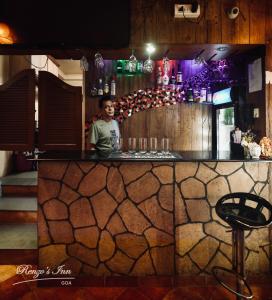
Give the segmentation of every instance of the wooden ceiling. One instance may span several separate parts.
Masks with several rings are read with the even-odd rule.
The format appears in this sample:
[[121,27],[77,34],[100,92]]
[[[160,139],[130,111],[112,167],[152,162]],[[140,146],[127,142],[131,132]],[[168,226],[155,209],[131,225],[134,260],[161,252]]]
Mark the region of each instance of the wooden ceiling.
[[[213,60],[219,60],[240,54],[252,50],[257,50],[264,45],[250,44],[193,44],[188,45],[182,44],[174,44],[168,45],[164,44],[160,44],[156,46],[156,50],[152,57],[155,60],[161,59],[165,54],[168,51],[167,55],[169,59],[194,59],[199,56],[203,57],[206,60],[212,59]],[[91,50],[82,48],[72,49],[51,49],[47,50],[33,49],[22,49],[18,48],[14,45],[0,45],[0,55],[27,55],[25,54],[39,55],[44,54],[53,56],[56,59],[72,59],[79,60],[83,55],[90,59],[93,59],[95,53],[100,52],[104,59],[128,59],[131,54],[132,50],[131,48],[114,49],[103,49]],[[145,50],[145,46],[133,47],[136,58],[142,60],[147,58],[147,54]]]

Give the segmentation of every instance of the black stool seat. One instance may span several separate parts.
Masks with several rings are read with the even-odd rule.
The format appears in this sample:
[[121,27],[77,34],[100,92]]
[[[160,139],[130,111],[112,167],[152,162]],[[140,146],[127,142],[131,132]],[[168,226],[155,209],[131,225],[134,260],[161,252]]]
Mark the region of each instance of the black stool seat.
[[[253,294],[249,286],[246,281],[244,262],[244,231],[270,226],[272,222],[272,205],[262,197],[253,194],[245,193],[230,193],[219,199],[215,208],[218,216],[232,227],[232,244],[233,248],[232,257],[233,270],[229,270],[223,267],[218,266],[214,266],[212,270],[213,274],[219,283],[231,292],[235,294],[237,298],[236,299],[253,299]],[[223,271],[236,276],[236,290],[225,283],[218,275],[218,271]],[[247,293],[244,292],[246,288]]]
[[[216,212],[218,215],[220,217],[232,227],[237,227],[246,230],[256,229],[268,226],[272,223],[272,205],[267,201],[261,197],[253,194],[245,193],[231,193],[224,196],[217,202],[216,207]],[[267,210],[267,217],[264,213],[263,209]],[[228,201],[233,199],[234,203]],[[248,205],[251,204],[251,206]]]

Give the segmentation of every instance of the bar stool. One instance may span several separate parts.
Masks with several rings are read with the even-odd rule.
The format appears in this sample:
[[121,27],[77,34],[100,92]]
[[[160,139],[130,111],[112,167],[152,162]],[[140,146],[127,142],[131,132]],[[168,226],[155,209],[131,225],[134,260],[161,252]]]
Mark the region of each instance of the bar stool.
[[[219,199],[215,208],[218,216],[232,227],[232,270],[227,269],[219,266],[214,266],[212,272],[217,281],[228,290],[236,295],[236,299],[253,299],[253,294],[251,289],[246,281],[246,277],[244,263],[244,254],[245,250],[244,239],[244,231],[266,227],[272,224],[272,205],[266,200],[259,196],[247,193],[230,193]],[[236,290],[219,278],[218,272],[220,270],[235,276],[236,284]],[[247,289],[247,293],[245,293],[245,288]]]

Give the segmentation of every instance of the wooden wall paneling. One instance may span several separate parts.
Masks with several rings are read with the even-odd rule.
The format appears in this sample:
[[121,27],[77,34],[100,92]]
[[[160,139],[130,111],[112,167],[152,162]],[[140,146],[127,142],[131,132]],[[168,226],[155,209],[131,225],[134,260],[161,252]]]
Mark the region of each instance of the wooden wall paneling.
[[266,78],[265,92],[266,104],[266,136],[271,137],[272,135],[272,86],[270,76],[271,78],[272,66],[272,40],[271,40],[267,42],[266,49],[266,66],[265,71],[266,69],[266,76],[270,78]]
[[265,4],[266,4],[265,0],[250,0],[249,6],[250,22],[250,44],[265,44],[266,39],[265,35],[266,23],[265,21],[266,17],[266,10],[265,12],[266,7]]
[[266,37],[266,41],[268,41],[272,40],[272,1],[270,0],[266,0],[266,10],[265,27]]
[[184,105],[182,108],[182,116],[184,125],[183,129],[183,133],[181,137],[182,141],[183,149],[181,150],[191,150],[192,148],[192,123],[191,125],[192,119],[192,112],[193,104],[187,104],[189,105]]
[[266,24],[265,22],[266,31],[266,71],[272,71],[272,29],[272,1],[270,0],[266,0]]
[[121,74],[117,76],[116,89],[116,93],[117,97],[121,97],[126,95],[130,93],[131,92],[141,89],[149,88],[154,86],[155,82],[154,83],[155,77],[155,72],[152,73],[154,74],[138,74],[133,76],[129,76]]
[[272,135],[272,85],[271,83],[267,83],[269,84],[266,84],[266,121],[266,136],[270,137],[271,139]]
[[200,0],[199,2],[201,6],[201,18],[198,22],[200,23],[196,25],[195,32],[195,42],[198,43],[207,43],[207,34],[208,36],[207,29],[207,17],[208,5],[208,1],[206,0]]
[[180,123],[179,127],[180,129],[180,133],[179,135],[175,134],[175,138],[177,139],[177,145],[181,148],[180,149],[184,149],[184,142],[186,137],[185,134],[185,130],[187,130],[187,126],[186,119],[184,117],[186,112],[184,112],[186,108],[190,108],[186,106],[188,105],[181,104],[179,108],[179,115]]
[[14,76],[18,73],[24,70],[32,68],[31,67],[31,55],[10,55],[9,58],[9,78],[10,78]]
[[197,149],[202,150],[202,136],[200,136],[202,133],[201,127],[202,115],[202,111],[198,104],[197,104],[192,107],[192,129],[191,133],[192,139],[192,150],[196,150]]
[[174,5],[172,1],[161,0],[157,0],[157,8],[158,6],[157,15],[157,28],[156,26],[157,34],[157,39],[158,43],[169,43],[169,44],[177,42],[178,43],[182,43],[182,40],[177,38],[175,34],[176,32],[176,21],[174,18]]
[[[180,103],[172,106],[150,109],[133,115],[124,121],[121,125],[121,130],[124,141],[125,150],[127,147],[127,138],[130,137],[158,137],[158,145],[160,148],[160,142],[163,137],[169,137],[171,149],[179,151],[184,150],[202,150],[206,151],[210,149],[211,139],[210,121],[211,117],[211,106],[199,104]],[[206,142],[202,142],[204,138]]]
[[175,42],[179,44],[192,44],[196,43],[196,30],[199,25],[195,23],[190,22],[190,21],[183,18],[176,18],[174,21],[175,27],[173,30],[173,31],[175,34]]
[[271,40],[267,42],[266,48],[265,65],[265,71],[270,71],[271,73],[272,69],[272,40]]
[[208,149],[208,145],[209,141],[208,140],[208,136],[205,134],[207,133],[207,129],[205,129],[209,126],[207,126],[208,122],[208,117],[209,116],[205,117],[205,113],[207,112],[207,105],[202,105],[202,115],[201,122],[200,126],[201,134],[200,138],[202,139],[202,150],[207,149]]
[[123,139],[123,147],[126,151],[127,149],[127,144],[128,130],[129,122],[124,121],[123,123],[119,125],[120,132],[121,136]]
[[211,150],[212,150],[212,125],[213,119],[212,114],[212,110],[210,107],[209,111],[208,126],[208,138],[209,142],[208,149]]
[[148,124],[150,137],[157,137],[159,143],[160,139],[164,136],[164,131],[166,127],[165,124],[165,111],[164,107],[162,107],[160,108],[150,109],[150,111],[149,113],[151,117],[149,123]]
[[237,19],[238,23],[238,43],[241,44],[247,44],[250,42],[249,39],[249,27],[250,23],[249,6],[249,2],[252,0],[239,0],[239,4],[238,6],[240,9],[240,14]]
[[143,16],[142,11],[143,1],[145,0],[131,0],[131,27],[130,44],[133,48],[134,45],[139,45],[143,43],[143,25],[144,27],[143,20]]
[[169,137],[170,150],[171,149],[177,149],[181,148],[181,144],[178,148],[179,137],[181,133],[180,122],[181,124],[180,117],[181,116],[180,111],[181,105],[173,105],[168,107],[165,111],[165,122],[164,137]]
[[144,42],[152,42],[156,43],[157,41],[157,36],[158,32],[157,27],[157,7],[159,4],[157,0],[152,0],[154,1],[143,1],[143,13],[145,20],[144,18],[143,23],[144,29],[143,27]]
[[209,123],[211,116],[209,112],[209,106],[207,105],[203,105],[202,108],[203,112],[202,113],[202,122],[201,126],[202,136],[202,148],[204,151],[208,149],[210,149],[210,145],[209,145],[211,141],[210,135],[211,135],[209,124]]
[[239,42],[239,28],[238,23],[239,17],[235,19],[229,19],[226,12],[231,8],[235,6],[239,6],[239,1],[237,0],[222,0],[221,5],[221,9],[222,29],[222,43],[225,44],[234,44]]
[[222,40],[221,33],[221,0],[208,0],[207,3],[207,8],[205,18],[206,16],[207,24],[207,43],[221,43],[221,38]]

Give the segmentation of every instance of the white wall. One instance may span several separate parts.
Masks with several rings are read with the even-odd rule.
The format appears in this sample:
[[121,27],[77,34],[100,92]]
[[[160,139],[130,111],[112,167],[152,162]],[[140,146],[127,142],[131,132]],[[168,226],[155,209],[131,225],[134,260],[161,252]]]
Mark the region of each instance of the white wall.
[[49,58],[45,55],[31,55],[31,64],[32,64],[31,68],[35,69],[36,74],[38,74],[39,71],[47,71],[53,74],[58,77],[58,66]]

